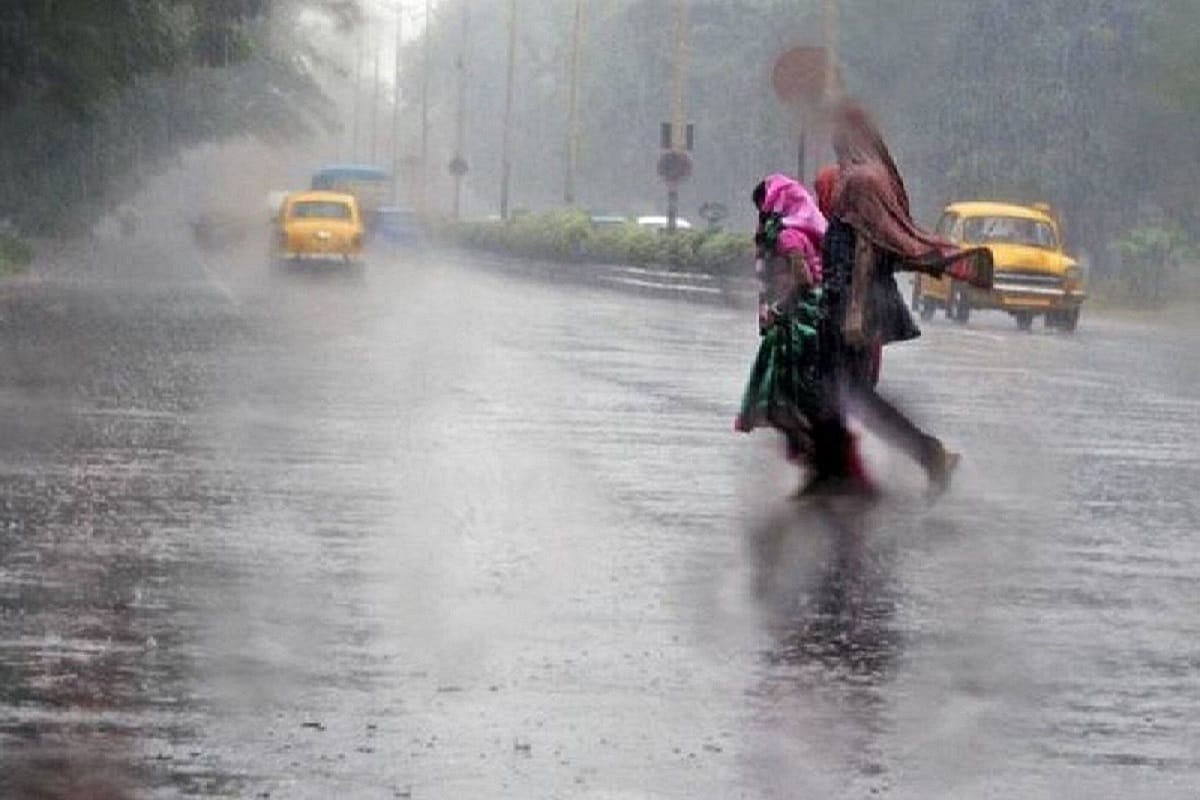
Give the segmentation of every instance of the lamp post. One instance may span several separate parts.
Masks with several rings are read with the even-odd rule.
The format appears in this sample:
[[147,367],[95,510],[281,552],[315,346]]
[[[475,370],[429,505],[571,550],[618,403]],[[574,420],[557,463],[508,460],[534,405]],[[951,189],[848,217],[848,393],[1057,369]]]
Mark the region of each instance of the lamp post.
[[401,81],[403,30],[403,3],[397,3],[396,10],[393,88],[391,134],[390,138],[391,146],[392,200],[393,204],[399,204],[399,195],[400,140],[399,133],[400,111],[402,96]]
[[500,217],[504,220],[509,219],[509,204],[510,198],[512,147],[512,112],[514,89],[515,64],[517,33],[517,0],[509,0],[508,27],[508,39],[505,101],[502,128],[502,169],[500,199]]
[[461,199],[463,179],[468,168],[463,153],[465,143],[465,125],[467,90],[467,67],[466,63],[469,35],[470,7],[469,2],[464,2],[461,23],[461,43],[457,62],[458,78],[458,92],[455,131],[455,152],[452,164],[453,186],[453,217],[458,220],[461,215]]
[[[680,152],[685,148],[686,112],[686,77],[688,56],[687,43],[687,0],[676,0],[675,5],[674,46],[672,88],[672,116],[670,150],[673,154]],[[668,188],[667,231],[672,234],[677,230],[678,207],[678,181],[669,181]]]
[[360,110],[361,102],[363,65],[364,57],[364,24],[361,19],[356,22],[358,26],[355,39],[355,72],[352,101],[352,119],[350,153],[351,161],[358,161],[358,150],[361,112]]
[[369,138],[368,148],[370,156],[370,160],[373,165],[377,163],[378,130],[377,126],[381,87],[381,43],[378,36],[374,36],[373,75],[373,80]]
[[827,56],[826,68],[824,73],[825,81],[824,92],[827,101],[835,100],[840,91],[838,68],[839,64],[840,26],[840,13],[839,0],[824,0],[823,15],[823,25],[824,43]]
[[[840,59],[840,13],[839,0],[823,0],[823,35],[825,52],[823,100],[828,110],[838,101],[841,91],[839,67]],[[824,141],[828,142],[829,136],[823,136]]]
[[569,206],[576,202],[576,191],[575,180],[579,154],[579,89],[582,55],[582,41],[585,7],[585,0],[576,0],[571,49],[567,133],[565,147],[564,201]]
[[420,188],[419,201],[422,213],[428,212],[428,155],[429,133],[429,98],[431,67],[430,63],[431,49],[431,10],[432,0],[425,0],[422,65],[420,153]]

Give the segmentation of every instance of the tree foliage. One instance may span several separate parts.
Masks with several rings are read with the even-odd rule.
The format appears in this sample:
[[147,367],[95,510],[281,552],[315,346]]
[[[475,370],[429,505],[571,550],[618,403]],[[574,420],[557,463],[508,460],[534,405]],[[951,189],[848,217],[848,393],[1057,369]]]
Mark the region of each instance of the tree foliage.
[[304,11],[323,13],[334,27],[345,28],[359,22],[357,0],[165,0],[9,0],[13,4],[0,19],[0,216],[11,218],[30,232],[56,232],[86,221],[91,214],[117,202],[136,185],[137,179],[186,147],[223,138],[248,134],[277,140],[336,122],[313,70],[317,60],[299,22]]

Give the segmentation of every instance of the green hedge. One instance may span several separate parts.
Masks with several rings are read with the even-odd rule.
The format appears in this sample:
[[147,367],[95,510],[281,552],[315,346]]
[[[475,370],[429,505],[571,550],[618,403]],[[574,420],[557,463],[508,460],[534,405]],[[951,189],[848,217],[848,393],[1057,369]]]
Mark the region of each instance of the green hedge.
[[0,276],[13,274],[22,270],[32,261],[33,253],[31,246],[14,233],[0,230]]
[[748,235],[715,232],[681,231],[669,235],[633,224],[594,226],[585,214],[574,210],[516,216],[507,222],[470,222],[454,224],[450,229],[451,239],[463,246],[517,257],[583,263],[609,263],[715,273],[745,271],[753,258],[753,243]]
[[1158,308],[1165,306],[1181,290],[1187,290],[1186,270],[1197,258],[1197,246],[1180,226],[1160,221],[1135,227],[1123,237],[1114,241],[1112,246],[1119,259],[1121,271],[1106,287],[1117,299],[1143,307]]

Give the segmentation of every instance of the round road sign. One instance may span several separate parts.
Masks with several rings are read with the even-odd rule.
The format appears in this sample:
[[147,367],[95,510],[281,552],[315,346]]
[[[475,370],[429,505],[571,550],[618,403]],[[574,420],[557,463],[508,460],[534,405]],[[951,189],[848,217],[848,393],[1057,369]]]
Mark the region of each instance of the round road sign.
[[676,151],[670,151],[662,154],[657,162],[657,172],[660,177],[667,182],[676,184],[685,180],[690,177],[692,170],[692,160],[686,152]]
[[[828,54],[825,48],[812,46],[800,46],[788,50],[778,56],[773,64],[771,82],[776,95],[783,104],[791,106],[801,106],[815,103],[820,100],[825,92],[829,70]],[[836,80],[838,75],[831,76]]]

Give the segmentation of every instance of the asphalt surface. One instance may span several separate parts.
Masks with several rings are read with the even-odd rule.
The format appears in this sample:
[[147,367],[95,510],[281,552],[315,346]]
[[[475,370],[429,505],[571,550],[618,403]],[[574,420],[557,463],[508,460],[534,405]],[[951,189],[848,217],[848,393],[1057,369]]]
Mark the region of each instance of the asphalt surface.
[[1005,316],[980,314],[964,329],[937,318],[920,341],[888,350],[882,388],[966,456],[951,493],[930,506],[916,468],[866,434],[870,460],[887,493],[876,507],[789,501],[797,481],[771,434],[734,435],[731,422],[756,341],[752,316],[710,282],[635,271],[507,264],[459,255],[378,260],[361,276],[273,274],[253,255],[197,256],[185,244],[136,241],[70,247],[31,277],[0,285],[0,797],[544,798],[1195,798],[1200,781],[1200,684],[1199,331],[1088,316],[1077,334],[1019,333]]

